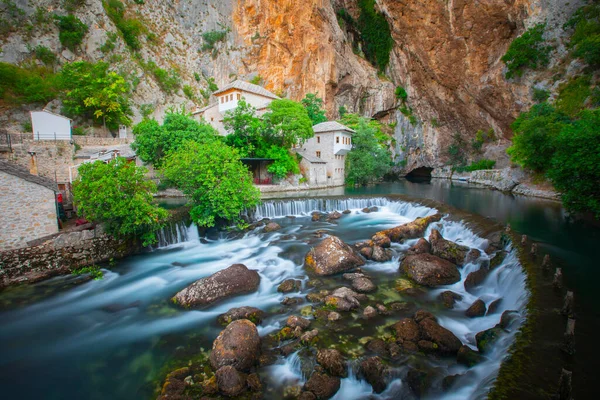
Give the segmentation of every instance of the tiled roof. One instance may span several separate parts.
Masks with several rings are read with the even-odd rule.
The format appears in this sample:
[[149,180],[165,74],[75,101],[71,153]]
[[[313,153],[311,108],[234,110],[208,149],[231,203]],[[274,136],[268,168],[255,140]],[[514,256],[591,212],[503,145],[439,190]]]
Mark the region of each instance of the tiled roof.
[[30,182],[36,184],[43,186],[57,193],[57,186],[55,182],[50,179],[30,174],[26,169],[16,164],[0,160],[0,171],[4,172]]
[[345,131],[351,133],[355,133],[355,131],[335,121],[327,121],[313,126],[313,130],[315,133],[319,133],[339,131]]
[[236,80],[217,91],[212,94],[216,96],[219,94],[232,89],[236,89],[260,95],[266,97],[274,99],[281,99],[271,92],[260,86],[247,82],[240,80]]
[[326,160],[325,162],[323,159],[313,156],[306,154],[308,153],[303,153],[299,152],[303,159],[306,159],[308,162],[318,164],[326,164]]

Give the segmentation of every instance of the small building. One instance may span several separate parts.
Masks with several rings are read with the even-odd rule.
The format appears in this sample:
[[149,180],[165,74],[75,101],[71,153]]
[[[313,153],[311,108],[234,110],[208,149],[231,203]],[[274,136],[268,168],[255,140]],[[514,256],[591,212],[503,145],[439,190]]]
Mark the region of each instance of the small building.
[[0,251],[27,247],[30,241],[57,233],[59,229],[56,199],[57,187],[52,180],[31,174],[25,169],[15,164],[0,160],[0,190],[2,194],[0,198]]
[[[304,163],[305,173],[309,174],[319,180],[319,185],[336,186],[340,186],[345,184],[345,159],[347,154],[352,148],[352,135],[355,131],[335,121],[328,121],[313,126],[314,136],[303,143],[297,151],[303,157],[303,161],[308,160]],[[318,163],[314,161],[316,159],[320,160],[326,164],[326,176],[325,183],[321,183],[320,167],[317,167]],[[307,175],[307,179],[312,183],[310,178]],[[309,164],[312,169],[309,173]]]
[[66,117],[46,110],[40,111],[31,111],[31,118],[33,134],[33,139],[37,141],[41,140],[68,141],[72,140],[71,124],[72,120]]
[[242,98],[249,104],[257,110],[258,115],[262,114],[266,111],[267,107],[272,101],[280,98],[271,92],[260,86],[240,80],[236,80],[228,85],[213,93],[213,95],[216,99],[216,102],[196,111],[192,113],[193,117],[199,120],[203,120],[211,125],[223,136],[228,135],[223,124],[223,119],[226,112],[233,110],[238,107],[238,103]]

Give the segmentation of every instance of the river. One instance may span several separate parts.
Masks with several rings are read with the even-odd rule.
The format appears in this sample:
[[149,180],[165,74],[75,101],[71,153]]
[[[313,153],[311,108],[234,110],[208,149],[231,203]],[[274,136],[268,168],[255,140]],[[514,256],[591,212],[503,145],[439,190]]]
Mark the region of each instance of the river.
[[[201,240],[194,226],[175,232],[182,242],[121,261],[105,271],[105,279],[80,283],[77,277],[60,277],[34,285],[6,290],[0,293],[0,353],[0,381],[6,398],[35,399],[126,399],[151,397],[170,359],[191,357],[201,349],[208,349],[221,328],[214,322],[217,316],[232,307],[254,305],[271,313],[258,329],[263,336],[278,330],[290,311],[281,312],[282,294],[275,292],[276,284],[291,276],[307,282],[302,266],[302,257],[316,242],[315,232],[323,229],[351,243],[368,237],[375,232],[435,212],[431,208],[403,202],[389,202],[382,197],[393,194],[407,194],[414,198],[431,199],[502,224],[510,223],[514,230],[540,242],[543,251],[552,254],[564,267],[567,285],[575,290],[578,309],[577,346],[591,345],[600,318],[594,293],[596,279],[600,273],[593,261],[592,244],[600,240],[600,229],[583,223],[570,221],[560,205],[554,202],[514,196],[461,184],[435,180],[428,183],[397,182],[357,189],[341,188],[317,192],[294,193],[291,197],[351,196],[366,199],[344,204],[344,208],[354,208],[353,213],[343,218],[334,226],[326,222],[311,224],[306,212],[317,207],[324,209],[343,207],[337,200],[316,205],[301,200],[294,210],[289,202],[281,211],[268,201],[258,212],[270,217],[278,217],[283,231],[270,234],[257,232],[234,238],[214,236]],[[237,262],[259,270],[262,282],[257,292],[227,300],[203,311],[181,311],[168,302],[172,295],[192,282]],[[487,285],[479,296],[504,296],[503,309],[522,309],[526,298],[523,275],[514,259],[509,258],[497,272],[505,277]],[[498,367],[500,355],[509,343],[498,344],[496,357],[476,369],[475,378],[466,379],[448,398],[478,398],[485,392]],[[441,324],[454,332],[463,342],[468,343],[476,332],[497,323],[497,316],[471,320],[440,311],[437,315]],[[295,354],[260,371],[276,389],[303,380],[302,367]],[[583,398],[592,393],[591,385],[584,383],[593,371],[584,372],[597,361],[593,353],[579,351],[574,371],[576,394]],[[465,225],[449,220],[443,222],[442,235],[472,247],[484,249],[483,239]],[[397,259],[382,266],[364,267],[384,292],[393,293],[387,286],[397,276]],[[371,389],[363,382],[352,377],[344,380],[337,398],[364,398]],[[349,327],[345,340],[353,341],[375,333],[355,323]],[[466,308],[474,298],[457,284],[452,289],[466,297],[461,307]],[[389,387],[388,398],[403,392],[401,379]],[[378,213],[364,214],[359,211],[365,204],[381,207]],[[441,361],[436,367],[455,373],[456,367]],[[276,390],[266,397],[279,398]],[[465,272],[477,267],[465,266]],[[295,213],[297,218],[284,218]]]

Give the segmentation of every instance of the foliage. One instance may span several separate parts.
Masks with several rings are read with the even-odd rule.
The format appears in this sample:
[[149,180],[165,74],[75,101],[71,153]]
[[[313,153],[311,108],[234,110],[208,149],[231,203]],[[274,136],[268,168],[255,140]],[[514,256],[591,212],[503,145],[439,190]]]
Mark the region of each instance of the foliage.
[[249,83],[257,85],[259,85],[263,82],[263,78],[259,75],[255,75],[249,82]]
[[556,108],[560,111],[572,117],[576,116],[584,107],[585,100],[593,93],[590,88],[591,78],[589,75],[584,75],[572,79],[567,83],[559,87],[559,93],[556,100]]
[[127,18],[125,15],[125,6],[120,0],[104,0],[102,3],[107,14],[119,31],[128,47],[135,51],[140,50],[141,48],[141,44],[138,37],[147,30],[146,29],[141,21],[134,18]]
[[496,163],[496,161],[487,159],[481,159],[481,160],[474,162],[467,166],[454,168],[455,171],[460,172],[471,172],[479,170],[482,170],[493,169]]
[[83,267],[72,271],[72,275],[83,275],[88,274],[95,280],[101,280],[104,276],[102,271],[99,266],[94,265],[93,266]]
[[58,92],[58,88],[56,76],[49,68],[32,65],[21,67],[12,64],[0,62],[0,98],[6,102],[15,105],[37,103],[45,103],[57,97]]
[[64,16],[55,16],[59,30],[59,39],[61,44],[73,52],[77,46],[82,43],[84,37],[88,31],[88,26],[75,16],[71,14]]
[[260,149],[258,153],[259,157],[264,158],[270,158],[275,160],[268,168],[268,171],[278,178],[284,178],[289,174],[297,174],[300,172],[298,160],[295,155],[291,154],[288,149],[276,145],[272,145],[265,149]]
[[515,133],[512,140],[513,144],[507,151],[513,161],[526,168],[539,172],[546,171],[550,165],[552,157],[556,149],[556,138],[565,125],[570,122],[568,117],[547,103],[535,105],[527,113],[522,113],[513,123],[511,127]]
[[116,45],[116,41],[118,36],[117,33],[111,32],[106,32],[107,38],[107,39],[104,44],[99,47],[100,51],[106,54],[110,52],[115,49]]
[[548,90],[536,88],[533,88],[533,100],[537,103],[541,103],[546,102],[550,95],[550,93]]
[[124,158],[118,158],[106,163],[99,161],[84,164],[79,167],[79,175],[73,186],[73,197],[79,214],[91,221],[105,224],[106,232],[120,238],[133,236],[141,238],[145,246],[156,242],[155,232],[163,226],[163,222],[167,215],[167,211],[153,204],[153,194],[156,190],[156,185],[145,177],[147,170],[132,163],[127,162]]
[[213,50],[216,43],[223,41],[226,37],[228,30],[223,30],[219,31],[215,30],[213,31],[203,32],[202,36],[204,43],[202,47],[202,51]]
[[507,52],[502,58],[507,67],[506,78],[509,79],[515,76],[521,77],[526,68],[535,69],[546,66],[549,62],[549,54],[553,46],[546,45],[543,36],[546,24],[537,24],[525,32],[519,37],[512,42]]
[[382,124],[378,121],[374,119],[366,119],[356,114],[351,113],[347,113],[339,121],[341,124],[354,130],[357,130],[362,122],[365,122],[369,128],[373,130],[376,139],[380,146],[386,149],[390,137],[383,132],[383,128]]
[[476,137],[475,138],[471,143],[474,150],[479,151],[480,151],[483,145],[484,144],[492,141],[496,139],[495,133],[493,128],[490,128],[490,129],[486,131],[482,130],[478,130],[476,133]]
[[135,140],[130,147],[135,150],[137,155],[145,162],[150,163],[156,167],[160,167],[164,157],[170,152],[177,151],[186,141],[195,141],[200,143],[216,141],[219,134],[209,125],[197,122],[193,119],[183,110],[179,112],[170,110],[166,115],[162,126],[155,119],[145,119],[134,127]]
[[48,66],[53,66],[57,61],[57,57],[55,53],[50,49],[45,46],[39,45],[34,48],[35,57],[43,63]]
[[190,213],[193,221],[199,226],[212,227],[219,218],[241,225],[242,221],[240,214],[245,208],[255,206],[259,201],[259,191],[253,186],[251,175],[246,167],[239,161],[239,153],[234,149],[217,141],[211,141],[203,143],[188,141],[182,147],[168,155],[165,160],[162,171],[166,178],[177,186],[188,198],[192,207]]
[[158,67],[154,61],[150,61],[146,64],[146,68],[153,74],[162,90],[169,95],[173,94],[177,92],[181,85],[181,79],[178,72],[176,70],[172,69],[168,71],[162,68]]
[[74,11],[85,3],[85,0],[63,0],[63,6],[67,12],[72,12]]
[[84,128],[80,126],[77,126],[72,128],[72,134],[78,136],[85,136],[86,134],[86,132]]
[[348,112],[347,108],[343,105],[341,105],[338,110],[339,116],[340,118],[344,118],[344,117]]
[[263,148],[266,144],[262,134],[265,129],[263,121],[257,116],[255,107],[253,107],[242,98],[235,109],[226,112],[223,121],[224,126],[229,134],[225,139],[225,143],[237,149],[242,157],[246,157],[257,156],[256,152]]
[[564,125],[555,140],[556,151],[552,159],[548,175],[557,190],[561,192],[564,205],[569,210],[576,212],[592,212],[596,218],[600,218],[600,109],[582,111],[580,119],[570,124]]
[[144,103],[146,104],[141,104],[139,108],[140,112],[140,113],[144,119],[147,119],[150,115],[154,113],[155,109],[155,105],[151,103]]
[[194,79],[197,81],[195,82],[200,82],[201,78],[200,74],[196,72],[193,73]]
[[459,133],[455,133],[452,137],[452,141],[450,145],[447,149],[447,157],[448,155],[450,165],[458,167],[464,166],[466,163],[467,154],[466,150],[468,145]]
[[64,90],[63,99],[64,110],[68,115],[89,117],[104,123],[108,127],[113,129],[121,125],[130,126],[132,113],[131,109],[129,87],[124,78],[114,71],[110,71],[108,63],[103,62],[91,63],[83,61],[78,61],[64,65],[60,75],[61,88]]
[[196,95],[194,90],[192,86],[188,85],[184,85],[183,88],[183,92],[186,97],[191,100],[195,101],[196,99]]
[[374,65],[378,67],[380,71],[384,71],[389,63],[390,53],[393,47],[394,43],[389,25],[384,15],[375,10],[375,0],[359,0],[358,5],[361,11],[357,24],[361,34],[362,46],[366,58]]
[[305,97],[300,101],[306,109],[309,117],[314,125],[327,121],[327,118],[325,114],[325,110],[323,108],[323,100],[315,94],[311,93],[307,93]]
[[403,87],[399,86],[397,86],[395,92],[396,98],[401,100],[404,102],[408,99],[408,95],[406,91]]
[[376,129],[365,119],[361,117],[352,139],[353,146],[346,158],[347,184],[360,184],[361,185],[376,181],[380,179],[390,171],[392,165],[390,152],[377,141],[376,134]]
[[25,133],[32,133],[32,124],[30,120],[26,120],[26,121],[22,123],[22,131]]
[[218,91],[219,89],[215,82],[215,78],[213,77],[211,77],[206,79],[209,91],[214,92]]
[[600,66],[600,4],[596,2],[579,8],[564,27],[567,28],[575,28],[569,44],[573,51],[573,55],[583,59],[587,64],[595,67]]
[[263,135],[267,141],[282,147],[289,148],[296,144],[312,137],[314,134],[312,127],[312,122],[308,115],[307,110],[299,103],[285,99],[279,99],[270,103],[268,107],[268,112],[264,114],[263,119],[265,123],[265,129]]

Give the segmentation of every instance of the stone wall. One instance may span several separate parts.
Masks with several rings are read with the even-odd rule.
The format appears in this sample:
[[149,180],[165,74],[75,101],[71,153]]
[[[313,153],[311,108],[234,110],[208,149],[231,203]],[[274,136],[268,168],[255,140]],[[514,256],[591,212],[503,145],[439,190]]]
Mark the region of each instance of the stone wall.
[[138,241],[128,240],[117,240],[103,233],[101,229],[96,229],[62,234],[40,245],[19,249],[0,252],[0,287],[22,283],[32,283],[55,276],[68,273],[75,269],[85,266],[120,258],[140,252],[143,248]]
[[58,227],[54,192],[46,187],[30,182],[4,172],[0,172],[0,210],[0,251],[25,247],[29,241],[58,232]]

